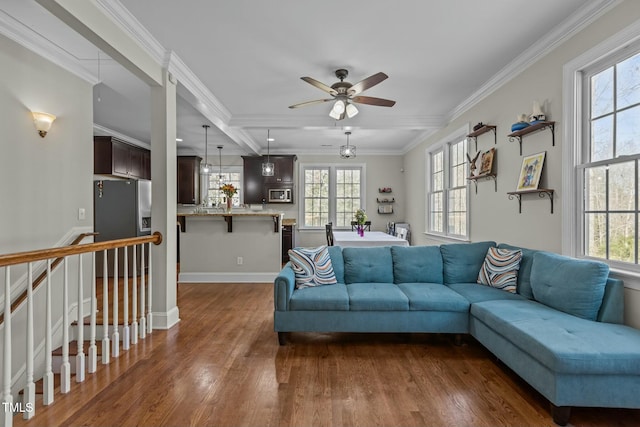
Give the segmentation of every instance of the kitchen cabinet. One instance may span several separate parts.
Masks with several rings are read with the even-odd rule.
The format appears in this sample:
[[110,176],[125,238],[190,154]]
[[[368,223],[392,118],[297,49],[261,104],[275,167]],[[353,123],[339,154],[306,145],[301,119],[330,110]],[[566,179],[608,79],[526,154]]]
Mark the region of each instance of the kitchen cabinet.
[[200,165],[202,158],[198,156],[177,156],[177,203],[182,204],[201,204],[200,177]]
[[295,225],[282,225],[282,263],[285,263],[289,261],[288,251],[294,247],[295,237],[294,232],[295,234]]
[[146,149],[136,146],[127,143],[114,137],[108,136],[94,136],[94,174],[119,176],[124,178],[145,179],[151,179],[150,151]]
[[267,156],[243,156],[244,164],[243,172],[244,200],[244,204],[260,204],[268,201],[268,188],[293,188],[294,184],[294,169],[297,156],[293,155],[270,155],[270,160],[274,165],[274,176],[262,176],[262,163],[267,161]]
[[[290,155],[279,155],[275,156],[270,156],[270,160],[274,165],[274,176],[264,176],[264,183],[270,184],[273,183],[293,183],[294,179],[294,164],[296,156]],[[266,161],[266,157],[262,156],[262,161]]]

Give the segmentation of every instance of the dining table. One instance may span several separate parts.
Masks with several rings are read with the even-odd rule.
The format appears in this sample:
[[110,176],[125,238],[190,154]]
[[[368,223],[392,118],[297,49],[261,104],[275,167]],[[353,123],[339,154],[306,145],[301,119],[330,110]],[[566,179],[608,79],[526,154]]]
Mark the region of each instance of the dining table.
[[356,231],[334,231],[334,245],[344,247],[364,247],[387,246],[409,246],[409,242],[406,240],[384,232],[376,231],[365,231],[362,236]]

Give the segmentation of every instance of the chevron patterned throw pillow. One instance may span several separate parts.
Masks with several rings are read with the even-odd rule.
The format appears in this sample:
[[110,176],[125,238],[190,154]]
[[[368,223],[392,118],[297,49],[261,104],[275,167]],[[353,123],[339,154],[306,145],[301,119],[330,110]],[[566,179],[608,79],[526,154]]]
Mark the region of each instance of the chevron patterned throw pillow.
[[288,251],[291,264],[295,274],[295,285],[296,289],[325,285],[336,284],[337,282],[331,261],[327,246],[323,246],[316,248],[295,248]]
[[516,294],[517,286],[517,277],[522,257],[522,250],[517,250],[499,249],[491,246],[488,251],[485,259],[478,276],[477,283],[486,285]]

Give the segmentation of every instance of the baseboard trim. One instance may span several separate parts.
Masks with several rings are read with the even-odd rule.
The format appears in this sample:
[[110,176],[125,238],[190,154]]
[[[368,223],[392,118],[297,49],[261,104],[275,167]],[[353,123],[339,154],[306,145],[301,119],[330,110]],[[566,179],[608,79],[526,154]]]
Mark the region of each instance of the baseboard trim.
[[152,312],[153,325],[153,329],[166,330],[171,328],[180,322],[179,313],[178,307],[174,307],[167,312]]
[[200,273],[179,273],[179,283],[272,283],[278,274],[278,272],[248,273],[217,273],[204,272]]

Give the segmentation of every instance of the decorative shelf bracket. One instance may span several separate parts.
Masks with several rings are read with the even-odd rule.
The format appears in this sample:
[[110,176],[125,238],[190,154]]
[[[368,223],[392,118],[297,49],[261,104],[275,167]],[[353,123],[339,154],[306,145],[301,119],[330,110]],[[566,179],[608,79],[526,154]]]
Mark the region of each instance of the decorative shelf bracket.
[[508,135],[510,143],[517,140],[519,144],[520,155],[522,155],[522,138],[523,136],[537,131],[546,129],[550,129],[552,136],[552,146],[555,146],[555,121],[547,121],[534,124],[512,133]]
[[497,192],[497,176],[494,174],[488,174],[486,175],[471,177],[467,178],[467,180],[471,181],[474,183],[475,189],[475,194],[477,194],[477,181],[480,180],[493,180],[494,182],[494,191]]
[[519,209],[519,213],[522,214],[521,202],[521,198],[523,194],[530,194],[537,193],[539,198],[544,198],[548,196],[550,201],[550,213],[553,214],[554,212],[554,199],[553,201],[554,189],[538,189],[536,190],[532,190],[517,192],[508,192],[508,199],[511,200],[515,197],[518,201]]
[[227,232],[231,233],[232,231],[233,216],[231,215],[224,215],[223,217],[224,219],[227,224]]

